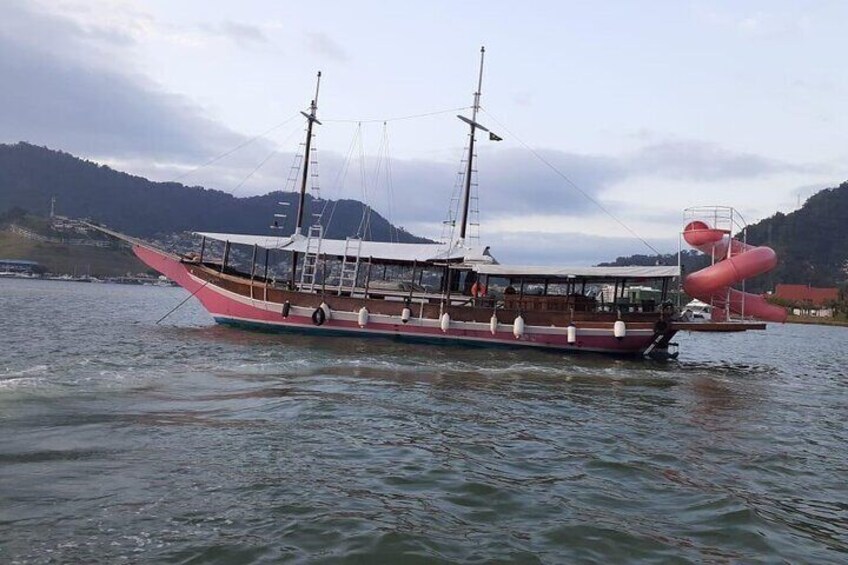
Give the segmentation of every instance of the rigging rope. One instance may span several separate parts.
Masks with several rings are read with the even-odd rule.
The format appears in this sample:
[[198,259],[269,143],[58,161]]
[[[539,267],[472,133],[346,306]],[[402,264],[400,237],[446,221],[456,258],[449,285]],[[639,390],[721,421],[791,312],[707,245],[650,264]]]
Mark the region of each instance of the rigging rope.
[[598,201],[580,187],[566,175],[513,132],[486,110],[481,108],[482,111],[504,131],[505,131],[538,159],[588,200],[594,204],[633,236],[658,255],[663,254],[653,246],[630,227],[611,212]]
[[173,179],[171,182],[177,182],[186,177],[200,170],[237,151],[287,124],[300,115],[301,114],[295,114],[265,131],[249,139],[202,164],[184,173]]
[[387,197],[387,205],[388,219],[390,227],[390,241],[395,242],[400,242],[398,230],[394,223],[394,195],[392,179],[391,162],[389,147],[389,137],[387,124],[383,123],[383,138],[381,143],[382,151],[375,175],[375,185],[379,184],[379,164],[382,163],[384,167]]
[[276,149],[272,151],[243,178],[228,194],[233,195],[263,166],[277,153]]
[[[329,216],[324,224],[324,230],[328,232],[332,223],[335,212],[340,200],[340,196],[341,190],[346,178],[352,158],[353,152],[356,146],[357,136],[355,135],[351,142],[347,152],[346,157],[337,175],[335,185],[338,189],[337,191],[338,197],[333,201]],[[324,201],[324,206],[321,212],[321,219],[323,220],[328,206],[330,206],[331,200],[329,198]]]
[[[463,148],[459,159],[460,169],[456,173],[447,212],[447,218],[442,224],[441,240],[453,242],[457,226],[457,222],[459,217],[464,183],[465,169],[462,164],[466,162],[469,146],[467,143]],[[468,136],[470,140],[470,134]]]
[[368,239],[370,228],[370,206],[368,200],[366,162],[361,124],[359,124],[357,131],[360,169],[359,173],[363,207],[362,211],[362,215],[359,227],[357,231],[357,236],[362,239]]
[[464,106],[466,107],[461,107],[411,115],[388,118],[362,119],[323,119],[322,122],[335,123],[355,123],[359,124],[376,123],[382,123],[420,118],[434,116],[443,114],[463,111],[468,109],[470,107]]

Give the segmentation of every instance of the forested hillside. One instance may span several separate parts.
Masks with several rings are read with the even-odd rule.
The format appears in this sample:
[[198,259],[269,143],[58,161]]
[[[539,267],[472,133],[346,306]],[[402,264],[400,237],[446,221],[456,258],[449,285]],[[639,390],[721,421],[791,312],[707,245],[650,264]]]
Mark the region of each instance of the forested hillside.
[[748,243],[768,245],[777,252],[779,259],[778,268],[762,277],[766,285],[770,287],[779,282],[786,283],[808,284],[814,286],[832,286],[845,282],[848,277],[848,182],[844,182],[839,187],[822,190],[808,199],[801,209],[788,214],[778,213],[771,217],[748,227]]
[[[56,197],[61,215],[78,218],[90,218],[123,232],[142,237],[176,233],[190,230],[269,234],[274,212],[282,211],[277,202],[290,202],[289,213],[283,229],[273,234],[292,233],[297,200],[295,193],[274,192],[261,196],[238,198],[224,192],[174,183],[160,183],[114,170],[106,166],[80,159],[66,153],[21,142],[13,145],[0,144],[0,214],[17,207],[45,217],[49,213],[51,197]],[[336,209],[326,235],[332,238],[354,235],[359,227],[364,205],[356,200],[341,200],[331,203]],[[370,216],[370,239],[381,241],[397,240],[403,242],[427,241],[394,227],[375,211]],[[311,212],[320,212],[326,204],[323,200],[314,201],[307,195],[306,219],[311,220]]]

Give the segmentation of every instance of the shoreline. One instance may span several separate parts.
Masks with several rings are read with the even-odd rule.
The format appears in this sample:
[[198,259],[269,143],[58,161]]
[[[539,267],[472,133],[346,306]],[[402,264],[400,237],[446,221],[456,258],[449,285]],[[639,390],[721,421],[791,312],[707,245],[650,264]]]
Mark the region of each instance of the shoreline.
[[848,327],[848,320],[835,319],[831,318],[801,317],[803,316],[789,316],[786,323],[791,324],[816,325]]
[[111,276],[105,277],[61,275],[30,275],[18,273],[12,273],[0,272],[0,279],[52,281],[57,282],[91,283],[104,284],[116,284],[142,286],[178,286],[174,281],[159,279],[161,278],[132,276],[116,277]]

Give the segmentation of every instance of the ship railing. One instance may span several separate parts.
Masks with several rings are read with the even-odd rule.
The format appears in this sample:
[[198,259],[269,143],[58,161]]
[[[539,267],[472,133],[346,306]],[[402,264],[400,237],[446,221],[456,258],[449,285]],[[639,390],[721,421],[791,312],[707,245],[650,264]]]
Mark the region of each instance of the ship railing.
[[697,206],[684,209],[684,219],[686,224],[693,221],[702,221],[708,224],[712,228],[721,230],[731,234],[739,234],[747,227],[747,223],[739,211],[732,207],[724,206]]

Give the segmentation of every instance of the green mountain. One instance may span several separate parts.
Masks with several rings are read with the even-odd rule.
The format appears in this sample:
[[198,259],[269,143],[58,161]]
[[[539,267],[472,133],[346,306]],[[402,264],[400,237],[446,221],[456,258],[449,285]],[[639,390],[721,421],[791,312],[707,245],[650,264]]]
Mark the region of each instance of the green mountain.
[[[848,279],[848,181],[837,187],[823,190],[810,197],[800,209],[788,214],[779,213],[747,227],[747,243],[754,245],[767,245],[775,250],[779,259],[778,266],[771,272],[747,281],[745,289],[757,292],[773,290],[777,283],[802,284],[823,287],[830,287],[846,283]],[[615,261],[601,265],[637,265],[676,264],[677,258],[675,254],[658,256],[637,255],[628,257],[620,257]],[[709,258],[697,252],[684,250],[683,261],[684,272],[691,272],[709,264]]]
[[[12,145],[0,144],[0,214],[16,207],[44,217],[49,213],[51,199],[55,195],[61,215],[76,218],[89,218],[122,232],[141,237],[150,237],[189,231],[233,232],[276,235],[293,232],[297,195],[289,192],[274,192],[260,196],[238,198],[224,192],[174,183],[160,183],[114,170],[106,166],[80,159],[66,153],[22,142]],[[333,239],[356,234],[365,208],[361,201],[345,200],[329,201],[328,210],[335,206],[332,222],[325,235]],[[379,241],[422,242],[426,241],[390,224],[385,218],[372,211],[370,217],[370,238]],[[289,217],[281,224],[282,230],[270,230],[274,212],[282,210],[277,202],[288,202]],[[328,201],[312,199],[308,194],[305,218],[323,210]]]
[[747,242],[756,245],[768,245],[776,251],[780,261],[776,269],[760,278],[764,286],[769,289],[777,283],[808,284],[814,286],[833,286],[848,281],[848,182],[843,182],[840,186],[823,190],[810,197],[800,209],[788,214],[778,213],[747,228]]

